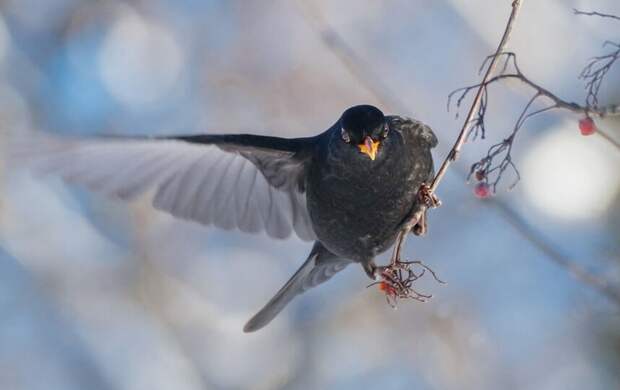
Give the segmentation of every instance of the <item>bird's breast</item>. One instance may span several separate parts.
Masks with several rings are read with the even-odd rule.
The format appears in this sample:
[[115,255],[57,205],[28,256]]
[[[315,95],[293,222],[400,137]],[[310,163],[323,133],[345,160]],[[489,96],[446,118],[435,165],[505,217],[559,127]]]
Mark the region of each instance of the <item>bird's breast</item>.
[[363,161],[368,166],[354,169],[348,164],[317,164],[319,168],[310,172],[307,184],[307,203],[314,230],[321,242],[334,253],[358,261],[365,261],[386,250],[394,241],[400,225],[413,205],[419,183],[416,184],[415,163],[406,159],[384,161]]

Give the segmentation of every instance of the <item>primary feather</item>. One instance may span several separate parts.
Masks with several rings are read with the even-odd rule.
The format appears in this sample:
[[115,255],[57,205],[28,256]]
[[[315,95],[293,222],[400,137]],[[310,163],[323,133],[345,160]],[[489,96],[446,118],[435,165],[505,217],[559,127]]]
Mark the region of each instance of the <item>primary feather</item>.
[[[68,181],[121,199],[131,199],[151,189],[155,189],[154,206],[175,216],[226,229],[237,228],[245,232],[265,231],[271,237],[286,238],[294,231],[302,240],[313,240],[314,235],[307,211],[304,195],[297,182],[303,166],[292,158],[295,152],[265,150],[246,146],[235,149],[232,144],[222,148],[212,144],[192,143],[182,139],[65,139],[39,133],[21,135],[13,145],[13,154],[42,174],[56,174]],[[280,170],[269,169],[278,161]],[[270,183],[277,182],[277,187]]]

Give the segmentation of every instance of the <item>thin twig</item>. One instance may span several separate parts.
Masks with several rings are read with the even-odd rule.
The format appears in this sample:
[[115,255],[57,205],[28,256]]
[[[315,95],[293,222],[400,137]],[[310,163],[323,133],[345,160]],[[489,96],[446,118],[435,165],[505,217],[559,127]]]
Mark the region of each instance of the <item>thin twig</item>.
[[579,15],[592,16],[596,16],[604,18],[612,18],[610,19],[620,20],[620,16],[616,16],[616,15],[602,13],[594,11],[592,12],[581,11],[576,9],[573,9],[574,14]]
[[[615,47],[615,50],[605,55],[593,57],[580,74],[580,78],[586,81],[586,88],[587,92],[586,101],[587,108],[597,108],[598,104],[598,94],[601,86],[609,70],[620,58],[620,43],[616,43],[609,41],[605,41],[602,47],[609,46]],[[574,13],[578,15],[595,16],[604,18],[608,18],[616,20],[620,20],[620,16],[596,12],[587,12],[573,9]]]
[[[564,100],[543,87],[532,81],[519,71],[514,73],[502,74],[490,78],[484,85],[481,83],[457,89],[448,96],[452,97],[456,93],[463,92],[457,101],[457,105],[461,102],[466,95],[474,88],[486,87],[498,81],[510,79],[517,80],[535,90],[538,95],[543,96],[554,103],[554,108],[563,109],[579,114],[587,114],[603,118],[605,117],[620,116],[620,104],[612,104],[605,107],[591,108],[580,105],[577,103]],[[506,54],[514,54],[512,53],[503,53]],[[451,100],[448,101],[449,105]]]
[[615,47],[615,50],[606,54],[592,58],[582,71],[579,77],[586,82],[585,88],[587,92],[586,103],[589,108],[596,109],[598,105],[598,96],[600,89],[607,74],[620,57],[620,44],[613,43],[608,41],[602,46],[611,46]]

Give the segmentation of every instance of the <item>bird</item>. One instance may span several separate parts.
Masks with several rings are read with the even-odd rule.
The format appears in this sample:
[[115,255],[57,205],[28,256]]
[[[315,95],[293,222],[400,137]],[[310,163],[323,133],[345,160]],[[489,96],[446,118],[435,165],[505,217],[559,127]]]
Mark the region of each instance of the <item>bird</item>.
[[203,134],[137,137],[67,137],[38,132],[21,137],[15,144],[16,155],[37,173],[57,175],[66,181],[125,200],[130,200],[154,188],[153,206],[176,217],[226,229],[236,229],[251,233],[265,232],[270,237],[284,239],[294,233],[302,240],[315,242],[304,263],[283,286],[244,326],[244,332],[252,332],[262,328],[275,318],[294,297],[326,281],[352,263],[359,263],[370,278],[376,280],[379,268],[374,258],[392,246],[408,217],[420,199],[417,190],[434,178],[432,150],[439,142],[431,128],[420,121],[399,115],[386,115],[377,107],[370,105],[356,105],[345,110],[334,124],[318,135],[300,138],[285,138],[247,134]]

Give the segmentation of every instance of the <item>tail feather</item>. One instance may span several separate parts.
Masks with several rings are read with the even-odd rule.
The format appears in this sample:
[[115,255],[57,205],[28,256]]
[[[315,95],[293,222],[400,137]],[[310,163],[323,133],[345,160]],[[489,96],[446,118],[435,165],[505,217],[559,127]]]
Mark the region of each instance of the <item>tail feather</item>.
[[251,318],[243,328],[244,332],[252,332],[262,328],[275,318],[280,311],[296,296],[315,286],[328,280],[336,273],[345,268],[351,261],[343,259],[334,255],[326,249],[318,242],[316,242],[308,258],[289,280],[260,311]]

